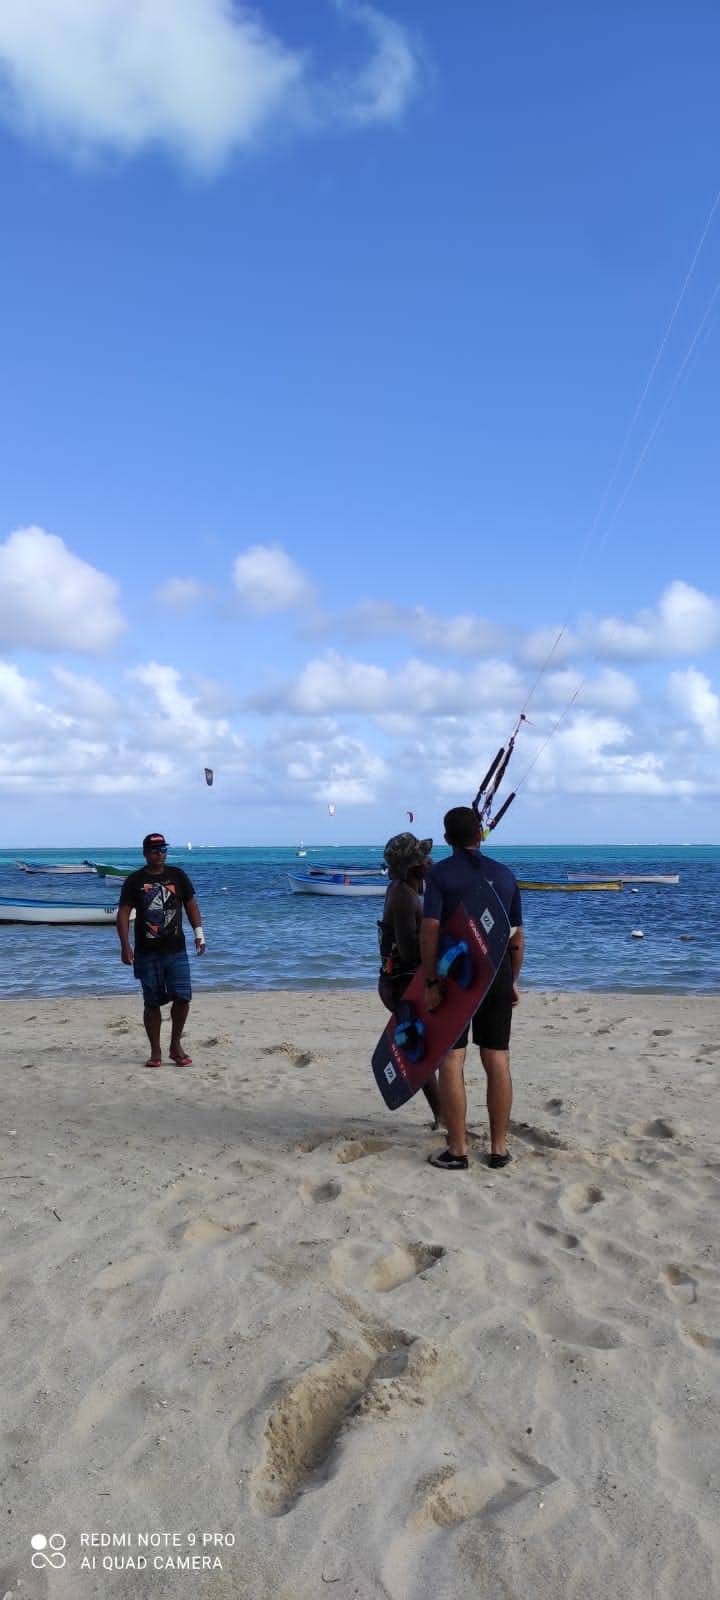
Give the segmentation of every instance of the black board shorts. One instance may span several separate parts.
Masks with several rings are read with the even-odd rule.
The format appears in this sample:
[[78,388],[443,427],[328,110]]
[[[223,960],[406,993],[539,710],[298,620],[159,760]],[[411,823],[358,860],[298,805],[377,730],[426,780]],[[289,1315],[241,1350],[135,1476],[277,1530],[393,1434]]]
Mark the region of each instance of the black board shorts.
[[503,960],[489,991],[457,1040],[454,1048],[463,1048],[467,1045],[471,1027],[473,1042],[481,1048],[507,1051],[510,1040],[513,1004],[512,964],[508,953]]

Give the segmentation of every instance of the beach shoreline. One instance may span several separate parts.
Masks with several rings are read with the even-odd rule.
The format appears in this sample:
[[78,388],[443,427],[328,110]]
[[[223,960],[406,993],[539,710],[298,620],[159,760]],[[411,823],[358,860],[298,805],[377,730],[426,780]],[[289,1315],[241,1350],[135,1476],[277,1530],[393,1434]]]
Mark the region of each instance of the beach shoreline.
[[[130,1565],[81,1570],[83,1531],[132,1536],[113,1556],[139,1555],[142,1530],[182,1533],[178,1554],[211,1549],[221,1566],[190,1569],[185,1590],[202,1599],[313,1600],[331,1582],[337,1596],[423,1600],[426,1594],[601,1597],[666,1596],[681,1582],[699,1595],[714,1592],[720,1552],[713,1508],[720,1287],[716,1250],[720,1125],[717,1101],[720,1001],[708,995],[525,991],[514,1019],[512,1166],[500,1174],[486,1168],[484,1093],[476,1058],[468,1066],[473,1158],[468,1174],[437,1174],[425,1160],[438,1147],[422,1096],[390,1115],[370,1076],[370,1053],[387,1015],[370,990],[197,990],[186,1035],[194,1066],[146,1072],[140,996],[134,990],[108,997],[3,1000],[2,1262],[10,1325],[1,1358],[6,1396],[6,1535],[0,1589],[33,1600],[177,1595],[178,1569]],[[30,1536],[58,1529],[67,1541],[63,1570],[32,1569]],[[228,1538],[221,1544],[188,1544],[204,1532]]]

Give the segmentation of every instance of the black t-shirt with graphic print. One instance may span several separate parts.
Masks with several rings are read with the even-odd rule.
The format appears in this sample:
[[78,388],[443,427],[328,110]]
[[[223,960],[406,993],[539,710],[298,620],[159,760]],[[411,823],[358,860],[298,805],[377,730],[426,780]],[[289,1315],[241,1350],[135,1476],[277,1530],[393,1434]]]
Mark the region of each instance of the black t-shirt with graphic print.
[[185,939],[182,924],[182,909],[194,896],[194,888],[189,878],[182,868],[166,865],[161,871],[152,874],[145,866],[130,874],[123,882],[119,904],[136,909],[135,948],[140,952],[174,953],[185,949]]

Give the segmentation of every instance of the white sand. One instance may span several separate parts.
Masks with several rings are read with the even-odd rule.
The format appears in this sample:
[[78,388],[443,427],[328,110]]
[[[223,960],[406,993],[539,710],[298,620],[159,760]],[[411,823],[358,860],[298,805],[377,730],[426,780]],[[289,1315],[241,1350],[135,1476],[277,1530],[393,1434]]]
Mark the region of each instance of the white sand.
[[[425,1600],[705,1600],[719,1590],[717,1391],[720,1356],[718,1077],[720,1001],[649,996],[524,995],[514,1028],[514,1165],[498,1174],[485,1167],[483,1089],[475,1059],[470,1074],[472,1121],[482,1132],[469,1174],[438,1174],[424,1159],[441,1140],[429,1132],[423,1097],[393,1116],[385,1111],[369,1072],[369,1055],[385,1016],[373,994],[200,994],[187,1033],[193,1068],[143,1071],[144,1041],[136,999],[2,1003],[4,1100],[0,1137],[3,1297],[11,1325],[1,1344],[5,1406],[0,1597],[160,1596]],[[235,1549],[215,1548],[222,1570],[154,1570],[139,1533],[180,1534],[161,1554],[186,1557],[202,1532],[235,1535]],[[102,1547],[80,1548],[80,1533],[128,1534],[115,1559],[146,1557],[148,1569],[102,1570]],[[41,1531],[66,1537],[66,1567],[31,1569],[30,1536]],[[81,1555],[96,1555],[96,1570],[80,1570]]]

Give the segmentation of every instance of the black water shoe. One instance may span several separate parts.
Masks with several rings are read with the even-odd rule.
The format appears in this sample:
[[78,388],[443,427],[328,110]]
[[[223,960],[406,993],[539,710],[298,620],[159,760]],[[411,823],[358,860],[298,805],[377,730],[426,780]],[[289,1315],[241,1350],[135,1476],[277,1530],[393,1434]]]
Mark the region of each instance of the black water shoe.
[[447,1148],[444,1151],[436,1155],[435,1154],[428,1156],[428,1163],[432,1166],[441,1170],[452,1171],[467,1170],[469,1165],[467,1156],[461,1156],[453,1155]]

